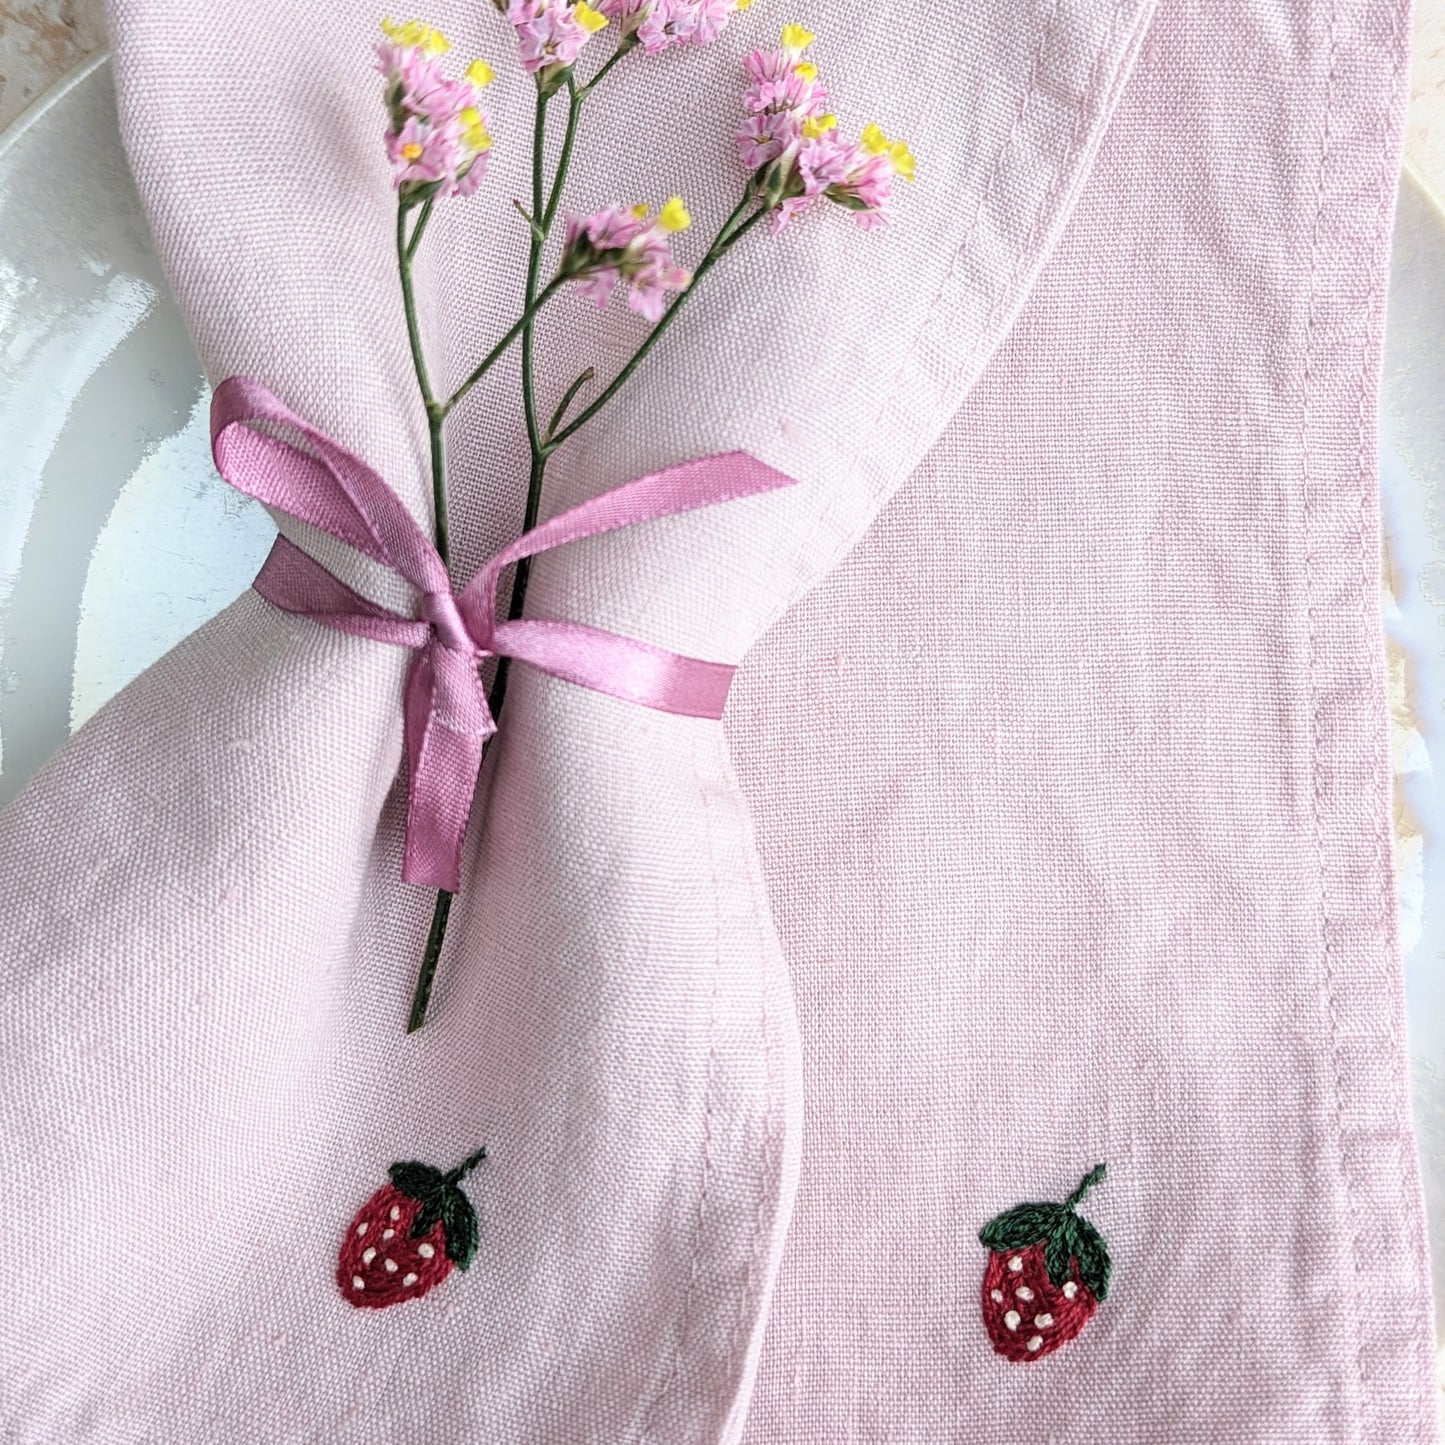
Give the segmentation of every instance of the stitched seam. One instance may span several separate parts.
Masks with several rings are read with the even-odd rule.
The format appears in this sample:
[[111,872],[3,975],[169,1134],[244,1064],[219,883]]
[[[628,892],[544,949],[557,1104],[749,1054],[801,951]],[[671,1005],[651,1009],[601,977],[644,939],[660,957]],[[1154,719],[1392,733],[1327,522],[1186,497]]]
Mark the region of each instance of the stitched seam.
[[1063,161],[1055,168],[1053,177],[1035,212],[1022,246],[1018,248],[1007,283],[999,288],[981,329],[985,343],[1006,305],[1017,293],[1018,282],[1028,260],[1034,256],[1033,245],[1045,217],[1052,214],[1053,205],[1071,172],[1069,161],[1077,154],[1086,128],[1096,115],[1100,73],[1105,57],[1114,54],[1114,45],[1127,0],[1118,0],[1106,38],[1096,54],[1085,89],[1085,98],[1077,108],[1076,118]]
[[[955,284],[957,261],[971,243],[983,216],[986,202],[1037,91],[1037,74],[1045,49],[1054,32],[1060,0],[1056,0],[1033,60],[1018,112],[1001,147],[970,230],[955,250],[948,270],[926,310],[875,415],[873,432],[879,432],[901,377],[941,323],[939,304]],[[1035,216],[1009,279],[990,305],[989,325],[1015,295],[1015,285],[1028,249],[1078,154],[1080,136],[1098,112],[1098,77],[1105,60],[1114,53],[1113,46],[1123,15],[1136,9],[1135,0],[1118,0],[1106,39],[1098,49],[1068,148],[1053,169],[1053,176],[1035,208]],[[763,619],[760,636],[816,585],[816,581],[781,600]],[[856,543],[855,537],[840,544],[826,560],[822,576],[834,567]],[[848,468],[855,471],[868,454],[871,438],[863,439],[849,458]],[[893,495],[895,488],[879,492],[869,524]],[[825,514],[821,514],[799,546],[799,555],[821,528]],[[987,328],[980,330],[985,352],[991,353],[983,333]]]
[[[1032,59],[1021,101],[1009,131],[998,153],[968,231],[954,251],[948,271],[925,315],[931,317],[938,303],[953,280],[959,258],[971,247],[1004,169],[1004,164],[1013,147],[1038,87],[1038,77],[1044,53],[1056,27],[1061,0],[1053,0],[1037,47]],[[926,320],[920,327],[920,337],[927,324]]]
[[691,1253],[691,1268],[672,1357],[667,1374],[642,1419],[640,1445],[656,1438],[650,1422],[671,1390],[679,1375],[684,1347],[688,1340],[697,1297],[713,1173],[712,1142],[717,1060],[718,1010],[721,976],[723,922],[719,893],[720,878],[712,832],[710,809],[697,762],[697,743],[694,737],[691,749],[694,779],[703,816],[706,820],[706,833],[712,876],[712,894],[715,916],[716,943],[713,972],[713,987],[709,1002],[709,1046],[704,1088],[704,1125],[702,1181]]
[[[1371,319],[1361,354],[1357,432],[1359,572],[1359,597],[1363,639],[1378,635],[1369,600],[1373,588],[1366,562],[1373,529],[1368,526],[1369,499],[1373,482],[1371,420],[1377,407],[1372,382],[1375,372],[1370,360],[1382,354],[1381,337],[1385,321],[1389,250],[1387,245],[1394,192],[1391,148],[1382,146],[1372,267],[1366,315]],[[1392,942],[1390,912],[1394,907],[1394,858],[1386,828],[1376,826],[1372,862],[1379,885],[1378,911],[1373,921],[1376,938],[1383,937],[1387,952]],[[1393,0],[1386,0],[1384,8],[1389,28],[1388,50],[1392,58],[1390,95],[1398,95],[1410,51]],[[1411,1134],[1406,1091],[1391,1089],[1398,1177],[1409,1178],[1404,1142]],[[1428,1248],[1418,1216],[1408,1209],[1405,1217],[1415,1225],[1410,1232],[1417,1257],[1428,1258]],[[1395,1014],[1388,1012],[1384,1027],[1393,1059],[1402,1056]],[[1433,1439],[1435,1434],[1426,1427],[1419,1440]],[[1371,711],[1379,721],[1384,709],[1377,704]],[[1382,691],[1384,683],[1376,671],[1374,681]],[[1385,816],[1390,817],[1390,797],[1387,792]],[[1422,1293],[1417,1279],[1416,1296]],[[1387,730],[1388,716],[1382,719]]]
[[[973,242],[987,205],[1037,89],[1038,74],[1045,49],[1055,30],[1061,0],[1053,0],[1032,61],[1016,114],[997,155],[969,229],[954,250],[949,267],[927,307],[886,388],[880,393],[884,398],[873,418],[873,431],[878,430],[900,381],[934,324],[939,303],[954,284],[958,259]],[[789,610],[811,587],[806,587],[794,595],[784,597],[763,619],[760,635]],[[790,570],[797,572],[801,557],[823,525],[826,509],[820,512],[794,552]],[[873,438],[866,436],[857,445],[848,460],[848,472],[856,471]],[[833,552],[826,562],[829,571],[856,542],[856,538]],[[888,498],[878,498],[874,516]],[[1061,162],[1061,167],[1073,156],[1072,148]],[[825,569],[811,585],[828,574]],[[1119,0],[1120,7],[1129,0]]]
[[1333,146],[1339,37],[1339,0],[1332,0],[1330,8],[1324,118],[1322,123],[1316,191],[1316,212],[1312,237],[1300,429],[1301,447],[1302,518],[1306,555],[1306,609],[1308,628],[1308,673],[1312,698],[1309,717],[1314,837],[1317,863],[1319,932],[1333,1068],[1336,1162],[1346,1200],[1350,1237],[1350,1259],[1356,1285],[1346,1304],[1352,1328],[1355,1393],[1352,1402],[1353,1438],[1360,1439],[1365,1382],[1358,1300],[1363,1286],[1359,1258],[1360,1230],[1357,1204],[1345,1160],[1345,1096],[1334,946],[1329,929],[1324,828],[1322,701],[1318,614],[1313,585],[1318,575],[1313,514],[1316,477],[1312,469],[1311,424],[1316,394],[1316,337],[1319,317],[1320,267],[1323,244],[1326,170]]
[[[937,307],[955,281],[957,260],[973,241],[1038,87],[1038,76],[1045,50],[1055,31],[1061,0],[1052,2],[1010,130],[1001,145],[967,234],[955,249],[953,259],[890,383],[894,389],[937,319]],[[711,1126],[716,1065],[718,976],[714,974],[704,1144],[704,1177],[689,1285],[673,1358],[667,1375],[644,1418],[639,1445],[655,1439],[649,1422],[677,1379],[700,1276],[700,1258],[711,1176]],[[1057,196],[1066,171],[1078,152],[1079,138],[1097,108],[1086,98],[1081,104],[1071,139],[1038,203],[1023,245],[1031,244],[1051,201]],[[755,1296],[768,1192],[759,1195],[749,1268],[740,1312],[729,1335],[727,1369],[731,1373],[751,1301]],[[769,1078],[764,1126],[764,1159],[769,1171],[776,1168],[778,1138],[776,1097]],[[1086,92],[1092,93],[1130,0],[1117,0],[1107,38],[1097,51]],[[766,618],[760,631],[764,631],[796,603],[800,594],[783,599]],[[822,527],[826,512],[819,514],[793,559],[793,571],[804,548]],[[761,1022],[765,1043],[774,1042],[764,989]],[[717,859],[709,828],[709,850],[714,872],[714,900],[717,907]],[[1019,256],[1004,288],[1010,293],[1024,265]],[[864,440],[854,452],[848,465],[855,469],[869,444]],[[989,313],[990,323],[1001,311],[1006,297],[996,296]],[[885,400],[874,419],[880,423],[890,402]],[[756,887],[752,893],[754,919],[759,918]],[[718,968],[721,960],[721,916],[719,907]],[[706,793],[700,798],[707,813]]]

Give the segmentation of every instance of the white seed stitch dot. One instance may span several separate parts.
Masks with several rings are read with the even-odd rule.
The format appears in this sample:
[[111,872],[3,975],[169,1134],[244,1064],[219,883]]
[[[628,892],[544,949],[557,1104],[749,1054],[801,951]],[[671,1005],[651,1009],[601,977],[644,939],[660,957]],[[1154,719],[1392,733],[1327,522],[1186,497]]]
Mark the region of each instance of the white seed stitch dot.
[[1011,1310],[1005,1314],[1004,1319],[1005,1326],[1011,1331],[1016,1331],[1021,1321],[1021,1317],[1017,1311]]
[[1003,1302],[1004,1298],[1002,1291],[995,1289],[991,1291],[991,1298],[995,1303],[999,1303]]
[[367,1232],[368,1226],[368,1221],[363,1221],[357,1225],[356,1233],[358,1236],[362,1236]]
[[407,1287],[417,1284],[418,1276],[415,1272],[409,1272],[403,1277],[402,1284]]
[[398,1269],[397,1263],[391,1258],[384,1259],[384,1268],[389,1273],[395,1273]]
[[391,1239],[394,1235],[395,1231],[391,1229],[387,1229],[383,1231],[382,1237],[383,1241]]
[[1077,1283],[1071,1280],[1065,1283],[1063,1287],[1063,1294],[1066,1299],[1072,1299],[1076,1296],[1078,1288]]
[[1039,1350],[1043,1342],[1041,1335],[1035,1335],[1028,1340],[1027,1344],[1027,1348],[1032,1352]]
[[389,1218],[394,1222],[398,1220],[400,1216],[400,1211],[398,1206],[393,1206],[390,1211]]
[[429,1243],[424,1242],[418,1246],[418,1254],[425,1259],[430,1259],[434,1257],[435,1251],[434,1247]]
[[1018,1256],[1014,1256],[1009,1261],[1008,1267],[1011,1271],[1016,1273],[1022,1271],[1024,1264],[1022,1257]]
[[1032,1290],[1026,1286],[1021,1286],[1015,1292],[1017,1298],[1023,1301],[1028,1302],[1033,1300],[1034,1294]]
[[363,1264],[370,1265],[376,1256],[377,1252],[376,1247],[369,1247],[363,1252],[362,1259]]
[[1046,1312],[1035,1316],[1034,1321],[1035,1327],[1041,1329],[1046,1328],[1053,1324],[1053,1317],[1051,1313]]
[[354,1275],[352,1281],[354,1289],[359,1290],[363,1290],[365,1286],[362,1277],[358,1275]]

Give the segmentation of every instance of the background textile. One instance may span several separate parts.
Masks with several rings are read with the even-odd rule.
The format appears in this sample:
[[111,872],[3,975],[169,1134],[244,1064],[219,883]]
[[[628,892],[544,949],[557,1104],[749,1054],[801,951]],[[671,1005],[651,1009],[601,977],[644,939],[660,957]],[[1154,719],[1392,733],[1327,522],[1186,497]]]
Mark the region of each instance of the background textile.
[[[419,1037],[400,1033],[431,898],[398,882],[401,655],[285,616],[247,595],[113,700],[0,819],[1,1208],[25,1217],[47,1268],[4,1292],[0,1423],[16,1440],[702,1441],[739,1439],[798,1177],[802,1098],[797,1022],[762,871],[721,725],[655,714],[518,670],[484,784],[430,1022]],[[941,28],[933,11],[850,3],[805,12],[832,95],[853,124],[875,119],[912,142],[925,175],[886,232],[865,236],[839,213],[733,256],[644,373],[549,473],[548,512],[635,474],[698,454],[742,446],[801,480],[793,491],[587,543],[538,565],[528,606],[728,662],[841,558],[932,444],[1011,322],[1076,201],[1149,19],[1148,0],[1067,0],[964,10]],[[211,378],[247,371],[373,466],[424,516],[424,441],[396,288],[373,13],[342,0],[300,7],[115,0],[111,13],[122,126],[158,246]],[[733,145],[744,51],[777,33],[741,19],[713,49],[628,64],[597,101],[570,193],[579,209],[683,190],[706,233],[741,192]],[[433,372],[454,380],[517,309],[523,231],[505,201],[524,191],[531,89],[507,54],[510,36],[488,7],[443,3],[432,16],[466,54],[489,54],[502,77],[489,96],[498,146],[483,199],[442,209],[428,235],[420,290]],[[484,1141],[491,1156],[466,1185],[483,1219],[478,1263],[419,1306],[352,1312],[338,1296],[332,1270],[345,1223],[397,1158],[452,1165]],[[451,433],[459,578],[517,528],[523,467],[515,372],[458,407]],[[572,300],[540,328],[550,400],[584,364],[616,365],[640,336],[640,322]],[[297,531],[340,574],[389,603],[406,600],[357,558]]]
[[[1375,457],[1376,388],[1409,27],[1403,5],[1235,3],[1161,5],[1077,212],[1016,327],[937,447],[849,560],[760,643],[741,674],[728,720],[798,998],[805,1064],[804,1168],[746,1440],[750,1441],[1419,1441],[1436,1439],[1429,1281],[1408,1112],[1392,880]],[[1113,1292],[1079,1341],[1026,1369],[992,1355],[979,1312],[980,1225],[1023,1198],[1061,1199],[1099,1158],[1111,1172],[1085,1205],[1116,1259]]]

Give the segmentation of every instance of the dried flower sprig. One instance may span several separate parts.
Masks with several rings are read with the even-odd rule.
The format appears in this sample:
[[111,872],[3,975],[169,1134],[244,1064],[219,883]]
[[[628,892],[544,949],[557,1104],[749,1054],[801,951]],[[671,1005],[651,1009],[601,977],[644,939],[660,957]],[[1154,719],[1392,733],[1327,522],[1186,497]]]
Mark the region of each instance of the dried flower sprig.
[[624,37],[635,36],[645,53],[654,54],[676,46],[709,44],[721,34],[734,14],[747,10],[754,0],[599,0],[598,10],[619,25]]
[[[915,161],[907,146],[870,124],[855,142],[844,138],[808,51],[816,38],[799,25],[785,26],[779,49],[753,51],[744,60],[743,120],[735,138],[746,178],[741,199],[691,271],[678,262],[673,245],[692,222],[683,199],[674,196],[658,210],[610,204],[584,215],[568,215],[556,270],[544,284],[542,264],[555,228],[586,100],[627,55],[710,44],[749,0],[493,0],[513,31],[520,63],[536,84],[529,207],[513,201],[530,231],[527,276],[520,316],[449,397],[436,395],[428,372],[414,303],[412,265],[437,201],[473,194],[484,178],[493,136],[479,94],[493,78],[487,63],[474,60],[460,78],[447,78],[440,60],[451,48],[441,32],[421,21],[385,22],[376,66],[385,78],[386,148],[398,197],[397,256],[413,363],[428,418],[437,550],[448,558],[443,426],[446,416],[520,338],[522,409],[532,457],[522,531],[536,526],[547,461],[606,406],[657,345],[709,271],[752,230],[765,222],[778,233],[822,198],[851,212],[865,229],[883,223],[895,179],[913,180]],[[620,289],[628,307],[653,324],[631,357],[574,417],[568,413],[596,377],[589,366],[568,387],[544,426],[536,398],[535,320],[558,293],[570,290],[604,308]],[[422,1025],[449,916],[451,893],[439,892],[408,1021],[408,1032]],[[566,91],[566,122],[555,168],[547,175],[546,121],[551,100]],[[586,82],[578,81],[575,67],[591,39],[610,29],[616,38],[611,54]],[[521,616],[528,586],[530,558],[517,564],[507,616]],[[501,658],[488,697],[490,712],[499,719],[507,688],[508,659]]]
[[749,79],[743,102],[746,115],[736,137],[742,164],[753,173],[757,189],[772,214],[771,228],[777,233],[821,197],[852,211],[865,230],[882,224],[895,176],[912,181],[916,162],[906,143],[889,140],[877,124],[867,125],[856,143],[842,138],[836,116],[827,111],[827,94],[819,81],[817,67],[803,56],[816,38],[800,26],[787,26],[777,51],[752,51],[742,62]]
[[481,108],[479,91],[491,83],[494,74],[485,61],[474,60],[461,80],[447,79],[437,58],[450,48],[441,32],[413,20],[402,25],[383,20],[386,38],[377,48],[377,68],[385,78],[389,124],[386,136],[387,153],[393,169],[393,182],[404,203],[424,202],[437,195],[470,195],[485,176],[487,155],[492,147],[488,116]]
[[609,24],[607,15],[582,0],[566,3],[561,0],[510,0],[503,11],[515,31],[522,63],[526,72],[540,76],[539,85],[556,88],[561,76],[574,65],[588,41]]
[[690,227],[691,218],[681,197],[673,197],[654,218],[645,204],[627,210],[613,205],[584,218],[569,217],[560,273],[581,282],[578,290],[603,309],[619,283],[626,283],[628,305],[652,323],[660,319],[668,294],[682,291],[691,283],[691,274],[676,264],[671,254],[671,236]]

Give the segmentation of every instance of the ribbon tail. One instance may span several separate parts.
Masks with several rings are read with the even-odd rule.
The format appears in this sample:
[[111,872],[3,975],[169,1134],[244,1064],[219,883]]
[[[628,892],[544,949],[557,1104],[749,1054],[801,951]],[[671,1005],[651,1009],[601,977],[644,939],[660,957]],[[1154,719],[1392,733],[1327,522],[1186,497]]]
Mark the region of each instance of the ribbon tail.
[[716,720],[722,718],[735,668],[731,665],[678,655],[639,640],[623,637],[573,622],[525,619],[497,624],[492,647],[500,654],[525,662],[550,676],[657,711]]
[[463,719],[449,718],[444,698],[458,680],[445,675],[459,667],[469,669],[472,689],[481,694],[475,661],[430,648],[417,656],[408,675],[405,704],[405,729],[409,771],[408,802],[402,879],[408,883],[456,893],[460,885],[460,858],[486,740],[494,728],[482,698],[483,718],[480,723],[474,713]]

